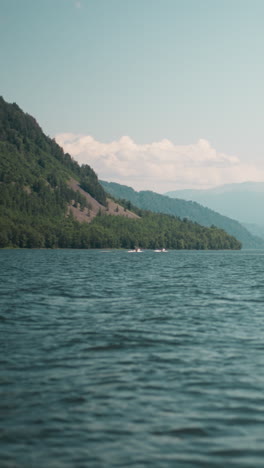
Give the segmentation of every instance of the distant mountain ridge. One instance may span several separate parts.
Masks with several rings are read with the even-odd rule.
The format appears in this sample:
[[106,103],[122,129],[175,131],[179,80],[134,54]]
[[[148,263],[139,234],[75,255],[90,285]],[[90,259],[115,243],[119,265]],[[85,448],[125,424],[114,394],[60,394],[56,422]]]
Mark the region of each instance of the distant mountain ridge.
[[264,192],[264,182],[256,182],[249,181],[245,182],[228,184],[225,184],[218,186],[213,187],[209,189],[183,189],[172,191],[167,192],[163,194],[169,196],[173,194],[186,193],[194,193],[192,194],[199,193],[213,193],[217,194],[229,192],[228,193],[234,192],[232,193],[239,192]]
[[264,182],[243,182],[245,183],[230,184],[204,190],[177,190],[168,192],[163,194],[172,198],[180,198],[189,201],[194,201],[200,203],[205,206],[220,213],[225,216],[238,220],[241,224],[246,225],[248,230],[253,233],[259,233],[263,238],[264,224],[262,218],[262,214],[264,203]]
[[226,231],[231,235],[236,237],[242,244],[244,248],[264,248],[264,241],[256,236],[252,235],[248,230],[237,221],[226,216],[220,214],[193,201],[188,201],[181,199],[173,199],[165,195],[161,195],[151,191],[144,191],[136,192],[133,188],[123,185],[111,182],[99,181],[107,193],[117,198],[129,200],[134,205],[140,208],[180,217],[182,219],[186,218],[205,226],[209,226],[214,225]]

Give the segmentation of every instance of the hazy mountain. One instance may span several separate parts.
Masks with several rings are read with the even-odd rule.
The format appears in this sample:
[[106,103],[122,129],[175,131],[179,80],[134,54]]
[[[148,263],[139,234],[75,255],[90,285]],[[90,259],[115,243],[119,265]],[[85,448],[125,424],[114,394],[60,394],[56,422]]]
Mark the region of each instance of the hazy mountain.
[[264,182],[246,182],[244,183],[223,185],[212,189],[202,190],[179,190],[167,192],[166,195],[172,198],[180,198],[185,200],[197,202],[224,215],[237,220],[241,223],[247,225],[247,228],[254,234],[257,232],[263,237],[264,224],[262,216],[264,201]]
[[262,225],[250,224],[246,223],[242,223],[242,224],[249,232],[258,237],[263,239],[264,241],[264,224]]
[[175,199],[149,191],[144,191],[136,192],[133,188],[111,182],[100,181],[106,192],[117,198],[129,200],[134,205],[140,208],[162,213],[166,213],[171,215],[178,216],[182,219],[186,218],[205,226],[209,226],[214,225],[224,230],[238,239],[242,242],[243,248],[264,248],[264,244],[263,240],[253,235],[243,226],[237,221],[222,215],[194,201],[187,201],[179,198]]

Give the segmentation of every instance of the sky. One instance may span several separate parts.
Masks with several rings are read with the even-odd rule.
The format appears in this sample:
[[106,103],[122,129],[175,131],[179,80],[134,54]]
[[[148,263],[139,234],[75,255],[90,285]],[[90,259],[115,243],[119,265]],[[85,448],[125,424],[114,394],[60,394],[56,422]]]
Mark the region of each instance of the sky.
[[183,188],[209,188],[220,185],[248,181],[264,181],[264,148],[263,135],[264,113],[264,0],[0,0],[0,93],[7,102],[15,102],[26,112],[34,116],[45,133],[54,139],[81,164],[89,164],[101,179],[131,186],[136,190],[152,190],[159,193]]

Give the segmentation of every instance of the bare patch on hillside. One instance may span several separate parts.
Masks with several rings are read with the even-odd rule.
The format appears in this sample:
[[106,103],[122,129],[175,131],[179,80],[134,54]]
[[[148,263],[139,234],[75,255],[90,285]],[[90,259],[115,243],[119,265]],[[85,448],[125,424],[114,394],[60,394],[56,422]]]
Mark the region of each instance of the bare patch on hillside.
[[68,186],[72,189],[81,193],[85,198],[89,207],[84,207],[82,211],[79,204],[74,201],[73,199],[70,205],[68,205],[67,212],[72,214],[77,221],[90,223],[94,217],[100,212],[103,214],[117,216],[121,216],[129,218],[139,219],[139,216],[120,205],[109,198],[107,200],[107,207],[102,205],[80,187],[78,182],[72,178],[68,182]]

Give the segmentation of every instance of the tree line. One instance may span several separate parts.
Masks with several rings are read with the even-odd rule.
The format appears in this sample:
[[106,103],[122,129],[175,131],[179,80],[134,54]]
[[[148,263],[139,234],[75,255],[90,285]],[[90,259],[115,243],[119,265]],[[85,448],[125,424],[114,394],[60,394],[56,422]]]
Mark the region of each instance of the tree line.
[[85,197],[70,188],[67,183],[71,177],[75,178],[81,187],[102,205],[107,207],[107,195],[90,165],[79,166],[69,154],[65,154],[55,141],[44,134],[35,119],[22,111],[16,104],[8,104],[0,97],[0,248],[131,248],[138,246],[147,249],[163,248],[180,249],[238,249],[242,246],[236,239],[220,229],[213,227],[203,227],[186,219],[182,220],[174,216],[155,213],[133,207],[131,201],[123,200],[121,204],[127,209],[135,211],[141,219],[130,219],[125,217],[99,213],[90,223],[79,223],[68,209],[73,203],[82,210],[89,207]]

